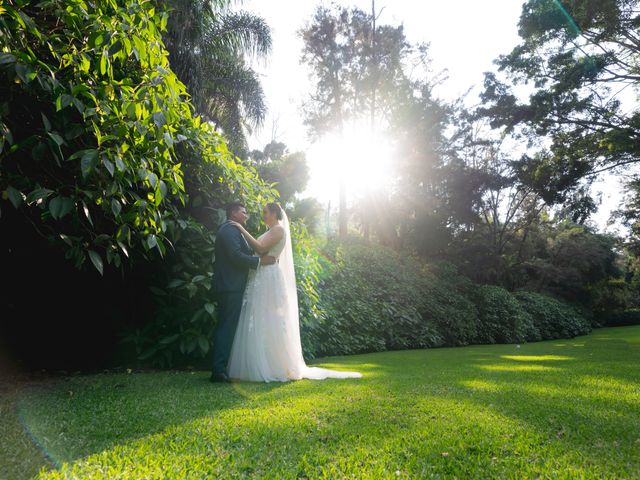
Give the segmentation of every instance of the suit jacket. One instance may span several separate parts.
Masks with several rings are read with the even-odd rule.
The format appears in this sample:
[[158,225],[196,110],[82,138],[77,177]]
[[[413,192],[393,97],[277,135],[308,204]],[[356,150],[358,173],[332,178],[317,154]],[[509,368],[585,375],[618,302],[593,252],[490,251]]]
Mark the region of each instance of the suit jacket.
[[249,269],[256,269],[259,263],[259,257],[252,255],[252,252],[238,228],[231,226],[228,222],[224,222],[218,230],[215,243],[215,255],[214,272],[212,285],[214,293],[229,292],[241,292],[245,290]]

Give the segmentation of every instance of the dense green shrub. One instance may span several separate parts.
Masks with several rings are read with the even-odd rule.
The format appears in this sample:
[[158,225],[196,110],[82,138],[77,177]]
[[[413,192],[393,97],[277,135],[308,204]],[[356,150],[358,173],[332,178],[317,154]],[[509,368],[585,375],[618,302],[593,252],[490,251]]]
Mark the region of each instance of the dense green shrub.
[[313,331],[318,324],[321,314],[319,309],[320,301],[318,289],[322,267],[318,248],[315,241],[309,234],[305,225],[297,220],[290,223],[291,230],[298,299],[299,313],[301,324],[301,339],[304,352],[309,352],[309,358],[313,357],[314,346],[316,342],[312,336],[303,334],[308,331]]
[[355,244],[343,244],[335,247],[330,254],[335,256],[331,275],[320,282],[320,319],[312,325],[303,325],[303,334],[314,340],[313,354],[343,354],[397,349],[430,347],[442,344],[442,339],[431,322],[423,320],[420,310],[420,270],[413,258],[404,258],[386,247]]
[[540,340],[541,336],[539,331],[535,326],[531,315],[515,297],[502,287],[490,285],[482,285],[477,287],[475,296],[479,313],[479,327],[474,343],[513,343]]
[[446,261],[428,265],[409,255],[404,255],[383,246],[351,240],[343,243],[330,243],[326,248],[318,288],[320,300],[313,319],[302,317],[302,335],[305,340],[305,353],[315,355],[346,354],[394,349],[421,348],[448,345],[452,346],[476,343],[512,343],[573,336],[588,333],[590,324],[577,309],[563,302],[544,295],[530,292],[519,292],[516,296],[501,287],[476,284],[457,272],[456,267]]
[[478,334],[479,322],[477,308],[473,300],[473,293],[475,286],[467,277],[459,274],[455,266],[446,262],[440,262],[435,264],[423,266],[422,272],[418,279],[419,290],[418,292],[419,310],[424,320],[434,325],[446,345],[466,345],[472,343]]
[[515,293],[515,296],[522,305],[525,310],[530,314],[534,324],[540,333],[541,339],[570,338],[580,335],[588,334],[591,330],[591,325],[576,308],[564,302],[546,295],[528,291],[520,291]]

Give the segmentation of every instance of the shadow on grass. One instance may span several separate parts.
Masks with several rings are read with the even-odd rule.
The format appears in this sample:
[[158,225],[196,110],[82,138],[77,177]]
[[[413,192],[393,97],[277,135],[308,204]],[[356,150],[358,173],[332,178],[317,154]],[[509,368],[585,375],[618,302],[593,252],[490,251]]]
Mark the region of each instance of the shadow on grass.
[[59,467],[62,463],[69,462],[163,431],[168,427],[182,424],[198,418],[214,418],[224,411],[280,387],[280,383],[260,384],[239,383],[227,384],[213,384],[208,381],[209,374],[201,372],[156,372],[146,373],[70,377],[63,382],[49,388],[35,388],[22,397],[17,407],[22,424],[33,440],[54,465]]

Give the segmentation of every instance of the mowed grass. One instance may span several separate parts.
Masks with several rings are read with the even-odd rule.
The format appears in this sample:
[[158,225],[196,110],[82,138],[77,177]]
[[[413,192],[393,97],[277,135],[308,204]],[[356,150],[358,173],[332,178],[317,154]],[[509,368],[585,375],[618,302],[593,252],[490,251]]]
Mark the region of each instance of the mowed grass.
[[393,352],[324,359],[322,365],[333,368],[362,371],[365,377],[358,380],[299,381],[286,384],[209,384],[205,372],[176,372],[116,374],[72,377],[54,386],[25,392],[17,402],[22,424],[55,466],[43,467],[38,476],[46,479],[69,478],[347,478],[640,478],[640,326],[599,330],[590,336],[538,343]]

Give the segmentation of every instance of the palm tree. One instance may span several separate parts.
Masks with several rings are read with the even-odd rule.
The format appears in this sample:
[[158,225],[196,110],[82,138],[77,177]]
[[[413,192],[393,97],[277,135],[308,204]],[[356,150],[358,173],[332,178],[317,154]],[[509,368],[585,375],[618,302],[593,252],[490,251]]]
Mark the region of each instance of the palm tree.
[[234,12],[230,10],[234,0],[163,0],[170,11],[169,19],[164,37],[165,44],[170,54],[171,68],[186,85],[196,110],[226,135],[230,147],[236,154],[243,155],[247,153],[246,133],[262,124],[266,113],[264,93],[257,74],[248,63],[248,57],[264,57],[271,51],[271,30],[262,18],[246,12]]

